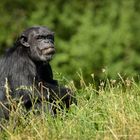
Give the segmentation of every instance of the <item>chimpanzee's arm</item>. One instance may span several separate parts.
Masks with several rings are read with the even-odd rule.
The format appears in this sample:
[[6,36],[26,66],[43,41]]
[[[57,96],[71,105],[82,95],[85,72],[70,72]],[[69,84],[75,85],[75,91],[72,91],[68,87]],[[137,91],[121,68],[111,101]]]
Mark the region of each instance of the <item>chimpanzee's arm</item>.
[[58,81],[53,79],[53,74],[52,69],[49,63],[42,65],[42,68],[41,66],[39,73],[40,71],[39,75],[40,74],[42,80],[47,83],[54,85],[58,85]]

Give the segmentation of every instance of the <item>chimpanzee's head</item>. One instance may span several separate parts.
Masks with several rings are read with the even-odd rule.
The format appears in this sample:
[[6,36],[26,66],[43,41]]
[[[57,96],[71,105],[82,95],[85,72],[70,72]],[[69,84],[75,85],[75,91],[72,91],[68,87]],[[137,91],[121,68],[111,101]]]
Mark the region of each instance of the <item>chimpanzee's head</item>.
[[34,26],[36,27],[32,27],[25,30],[19,38],[18,40],[18,44],[19,42],[21,46],[27,49],[32,60],[37,61],[41,61],[48,62],[52,59],[52,55],[53,56],[55,52],[54,43],[54,33],[47,28],[48,27],[42,26]]

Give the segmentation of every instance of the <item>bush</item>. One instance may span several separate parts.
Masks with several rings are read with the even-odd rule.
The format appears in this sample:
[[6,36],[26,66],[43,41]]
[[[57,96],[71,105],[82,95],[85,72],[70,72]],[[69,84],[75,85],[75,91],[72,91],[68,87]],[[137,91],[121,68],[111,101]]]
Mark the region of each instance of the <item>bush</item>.
[[[82,1],[78,0],[76,1],[70,0],[66,1],[62,0],[53,0],[55,1],[47,0],[48,1],[42,0],[39,2],[31,0],[22,2],[23,1],[15,0],[15,3],[11,3],[11,1],[9,5],[9,0],[6,0],[1,3],[1,12],[3,13],[3,17],[0,22],[2,26],[0,28],[1,31],[0,42],[2,44],[1,51],[6,47],[10,46],[16,37],[18,32],[21,32],[25,27],[35,25],[46,25],[50,28],[56,32],[56,44],[57,54],[54,61],[52,63],[54,68],[57,72],[61,72],[71,78],[77,80],[78,77],[74,74],[80,69],[84,72],[84,76],[88,81],[90,78],[90,76],[93,72],[98,78],[102,78],[102,69],[106,69],[109,77],[116,77],[117,73],[121,73],[128,76],[134,76],[139,74],[140,64],[139,58],[140,58],[139,51],[140,53],[140,42],[139,38],[140,34],[139,26],[140,22],[139,16],[140,12],[140,8],[138,4],[138,0],[120,1],[122,0],[114,1],[110,0],[94,1],[86,0],[88,1]],[[9,10],[6,10],[7,3],[9,6]]]

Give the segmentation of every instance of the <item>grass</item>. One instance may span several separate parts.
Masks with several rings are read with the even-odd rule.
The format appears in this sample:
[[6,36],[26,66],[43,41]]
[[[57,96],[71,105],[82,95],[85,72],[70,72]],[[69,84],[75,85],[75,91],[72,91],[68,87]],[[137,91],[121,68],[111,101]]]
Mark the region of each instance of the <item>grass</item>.
[[[60,112],[57,117],[54,118],[49,115],[43,112],[39,115],[34,115],[31,110],[28,116],[25,116],[20,109],[11,113],[11,117],[9,121],[4,121],[0,124],[3,129],[0,134],[0,140],[52,140],[97,140],[140,140],[140,88],[139,84],[134,82],[134,80],[123,80],[120,76],[120,81],[116,82],[116,80],[111,80],[105,79],[107,80],[101,82],[97,92],[93,83],[86,85],[82,78],[80,82],[81,84],[81,89],[76,89],[72,83],[68,85],[75,90],[78,102],[78,106],[72,105],[69,113],[64,112]],[[15,121],[18,120],[18,122]]]

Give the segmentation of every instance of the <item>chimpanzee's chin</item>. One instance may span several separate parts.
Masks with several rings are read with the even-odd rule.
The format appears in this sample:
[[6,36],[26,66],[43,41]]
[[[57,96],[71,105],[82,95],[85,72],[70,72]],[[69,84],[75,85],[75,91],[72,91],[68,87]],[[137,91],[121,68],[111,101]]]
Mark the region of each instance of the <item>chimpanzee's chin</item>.
[[44,55],[40,56],[40,61],[44,62],[48,62],[51,61],[53,56],[51,55]]
[[51,61],[53,56],[52,55],[48,55],[46,58],[46,61],[49,61],[47,62]]

